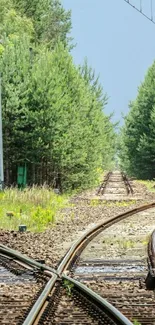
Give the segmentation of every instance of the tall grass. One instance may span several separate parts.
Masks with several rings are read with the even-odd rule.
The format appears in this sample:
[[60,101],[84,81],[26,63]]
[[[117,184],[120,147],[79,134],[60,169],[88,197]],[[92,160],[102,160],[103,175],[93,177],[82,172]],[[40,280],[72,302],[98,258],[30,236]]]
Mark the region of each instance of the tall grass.
[[12,230],[17,230],[20,224],[25,224],[28,230],[33,231],[43,231],[49,224],[53,224],[56,220],[58,213],[62,208],[68,205],[68,198],[64,195],[57,195],[51,190],[45,186],[41,187],[37,187],[27,188],[21,191],[16,188],[7,189],[3,192],[0,192],[0,228]]

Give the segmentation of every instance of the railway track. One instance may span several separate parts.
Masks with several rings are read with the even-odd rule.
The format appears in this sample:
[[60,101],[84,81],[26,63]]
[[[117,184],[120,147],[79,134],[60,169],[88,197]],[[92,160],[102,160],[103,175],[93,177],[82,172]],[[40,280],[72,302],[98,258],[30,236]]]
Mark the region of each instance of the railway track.
[[23,257],[15,252],[12,254],[5,248],[1,246],[0,249],[0,313],[0,324],[7,324],[14,325],[22,323],[22,317],[33,305],[35,301],[38,297],[46,284],[49,278],[50,273],[42,271],[42,265],[23,256]]
[[67,324],[106,324],[113,325],[118,324],[131,325],[131,323],[116,309],[106,301],[84,285],[73,279],[64,275],[62,275],[61,279],[55,279],[50,283],[46,287],[46,292],[48,292],[48,300],[44,301],[40,310],[40,313],[38,313],[37,317],[34,317],[38,302],[34,306],[31,312],[23,323],[23,325],[38,324],[58,324],[62,325]]
[[155,300],[153,291],[147,291],[145,285],[145,281],[147,273],[147,266],[145,261],[139,260],[100,260],[96,261],[84,260],[86,261],[81,261],[76,265],[72,271],[73,273],[73,277],[84,283],[93,290],[106,299],[119,310],[129,319],[133,322],[135,320],[141,324],[145,324],[150,325],[154,324],[155,316]]
[[[90,261],[81,261],[81,254],[90,242],[98,235],[105,230],[121,221],[125,221],[128,217],[155,207],[155,202],[121,214],[104,222],[100,223],[87,232],[77,241],[72,245],[59,265],[56,271],[46,265],[42,265],[31,260],[30,266],[36,266],[40,270],[46,274],[51,275],[41,294],[34,304],[28,315],[26,314],[22,320],[18,325],[23,324],[25,325],[48,324],[124,324],[128,325],[135,320],[140,321],[142,325],[153,325],[155,317],[154,310],[154,294],[145,290],[145,277],[147,270],[146,262],[140,260],[136,261],[126,260],[122,262],[117,260]],[[82,274],[77,271],[80,266],[84,267],[84,263],[92,267],[93,271]],[[0,245],[0,254],[6,251],[9,256],[14,256],[15,252]],[[100,265],[101,272],[96,272],[94,267]],[[89,289],[87,287],[95,290],[95,293]],[[23,256],[19,255],[23,260]],[[113,306],[116,306],[116,310]]]
[[121,196],[133,195],[134,193],[131,183],[126,175],[122,172],[118,171],[113,171],[115,172],[111,172],[107,173],[105,177],[103,182],[99,188],[97,192],[97,195],[103,195],[108,197],[109,195],[112,196]]
[[[17,311],[16,308],[17,304],[7,301],[6,310],[7,311],[9,307],[13,307],[12,315],[14,314],[13,319],[10,317],[5,318],[3,307],[2,310],[2,315],[3,315],[1,324],[12,324],[22,324],[26,325],[35,324],[93,324],[130,325],[131,323],[116,309],[106,301],[84,285],[69,277],[64,274],[59,275],[57,271],[54,270],[50,267],[28,258],[17,252],[2,245],[0,245],[0,254],[6,262],[7,260],[8,268],[12,269],[12,267],[9,263],[10,260],[14,264],[19,264],[22,268],[20,273],[18,265],[14,273],[18,270],[18,273],[23,274],[25,268],[31,270],[32,276],[36,277],[36,269],[38,274],[37,276],[43,280],[42,286],[39,294],[37,286],[37,294],[31,298],[30,292],[26,292],[25,287],[23,288],[22,297],[27,296],[28,303],[24,303],[23,299],[20,299],[20,295],[16,291],[16,296],[18,304]],[[31,291],[33,292],[32,284],[31,282]],[[49,278],[47,282],[47,277]]]
[[108,229],[113,225],[115,225],[119,222],[139,213],[155,207],[155,202],[129,211],[107,221],[99,224],[89,231],[78,241],[71,247],[70,252],[67,253],[64,259],[60,264],[58,270],[60,272],[70,272],[71,276],[81,282],[85,283],[89,287],[106,299],[123,313],[131,322],[137,321],[142,325],[153,325],[155,321],[155,303],[154,292],[146,290],[145,281],[148,271],[147,258],[136,260],[136,257],[132,260],[125,257],[123,260],[115,260],[111,259],[107,260],[102,259],[96,260],[83,260],[81,257],[82,252],[86,249],[87,245],[100,233],[104,230]]

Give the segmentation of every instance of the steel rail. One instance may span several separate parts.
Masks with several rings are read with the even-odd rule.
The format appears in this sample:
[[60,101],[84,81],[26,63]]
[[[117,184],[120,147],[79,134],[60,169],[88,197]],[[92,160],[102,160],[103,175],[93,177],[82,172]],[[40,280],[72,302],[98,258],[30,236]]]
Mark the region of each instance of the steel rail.
[[150,273],[150,275],[153,279],[153,291],[155,287],[155,280],[154,282],[155,276],[155,229],[151,234],[150,238],[149,239],[147,251],[148,251],[148,260],[147,258],[149,272],[148,273],[148,277]]
[[[50,281],[46,285],[43,292],[34,305],[31,310],[24,322],[23,325],[32,325],[37,317],[43,306],[49,294],[57,280],[59,276],[69,281],[75,285],[79,288],[84,292],[91,296],[97,302],[102,306],[102,310],[106,308],[107,313],[112,314],[113,317],[118,320],[121,325],[131,325],[132,323],[114,307],[105,300],[84,285],[73,279],[72,279],[64,274],[72,263],[79,255],[86,246],[91,239],[95,237],[98,233],[116,223],[128,217],[145,210],[155,207],[155,202],[134,209],[118,215],[112,218],[105,222],[101,222],[90,230],[86,232],[83,236],[74,243],[69,250],[60,264],[57,270]],[[36,266],[43,267],[49,270],[49,268],[35,261]],[[10,248],[6,251],[10,254]],[[32,260],[33,264],[34,264],[34,261]],[[11,252],[12,254],[12,249]]]
[[39,263],[32,259],[27,257],[15,250],[11,249],[4,245],[0,244],[0,254],[3,254],[3,256],[8,256],[12,258],[16,261],[20,261],[20,262],[32,267],[38,268],[40,270],[45,272],[45,274],[49,275],[50,279],[45,286],[41,294],[37,300],[34,304],[23,324],[26,325],[32,325],[34,322],[44,304],[45,303],[48,296],[55,284],[58,278],[57,271],[52,268],[43,264]]
[[118,222],[123,220],[133,215],[138,213],[155,207],[155,202],[149,204],[141,206],[120,214],[115,217],[113,217],[106,221],[98,223],[98,224],[87,231],[75,242],[73,244],[66,254],[61,262],[58,267],[57,271],[60,277],[63,272],[64,272],[68,270],[70,266],[79,256],[84,249],[92,239],[105,229],[106,229]]
[[40,263],[31,258],[27,257],[15,250],[11,249],[4,245],[0,244],[0,253],[2,253],[9,256],[13,257],[27,264],[37,268],[41,270],[42,271],[47,271],[51,273],[57,274],[57,271],[49,266]]
[[[86,294],[93,299],[93,301],[99,305],[101,309],[102,310],[106,311],[109,316],[112,315],[114,321],[119,321],[119,324],[122,325],[133,325],[127,318],[112,305],[103,298],[101,297],[96,293],[92,290],[87,287],[83,284],[63,274],[62,277],[62,279],[67,280],[80,290],[82,293]],[[27,325],[29,324],[25,324],[23,325]]]
[[[13,261],[19,265],[29,270],[33,270],[33,267],[32,266],[27,264],[23,262],[18,259],[16,259],[12,257],[7,255],[8,262],[9,260],[12,261]],[[0,257],[5,257],[6,259],[6,254],[0,252]]]
[[105,177],[105,178],[99,188],[97,192],[97,194],[98,196],[101,192],[102,196],[108,183],[109,179],[112,174],[112,172],[108,172],[108,173]]
[[125,184],[127,192],[129,195],[130,193],[133,194],[134,193],[133,189],[126,175],[126,173],[125,175],[122,171],[121,176],[122,174],[122,178]]
[[[126,317],[113,306],[104,299],[90,289],[88,288],[83,284],[69,277],[64,274],[62,274],[62,279],[65,280],[69,281],[69,283],[73,284],[73,286],[79,289],[82,294],[82,295],[86,295],[92,299],[95,305],[99,306],[100,310],[104,312],[108,315],[106,316],[112,317],[113,321],[117,321],[117,324],[122,325],[133,325]],[[46,285],[43,291],[33,306],[31,310],[23,323],[23,325],[33,325],[35,322],[52,289],[53,289],[58,279],[58,277],[55,273],[53,276]]]
[[33,306],[24,322],[23,321],[23,325],[33,325],[33,324],[35,321],[44,304],[45,303],[47,298],[54,286],[58,278],[58,277],[55,273],[50,280],[49,280],[41,294]]

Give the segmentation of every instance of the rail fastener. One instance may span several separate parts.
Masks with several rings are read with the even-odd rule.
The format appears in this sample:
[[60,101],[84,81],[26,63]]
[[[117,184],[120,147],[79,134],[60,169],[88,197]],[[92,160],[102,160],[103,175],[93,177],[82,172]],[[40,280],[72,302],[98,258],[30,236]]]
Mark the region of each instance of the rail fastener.
[[11,249],[4,245],[0,244],[0,253],[2,253],[9,256],[13,257],[18,260],[23,262],[24,263],[37,268],[41,270],[42,271],[47,271],[51,273],[49,274],[55,273],[53,274],[57,274],[57,271],[54,269],[44,264],[38,262],[22,254],[15,250]]
[[54,286],[58,277],[55,273],[50,280],[49,280],[41,294],[33,306],[27,317],[23,323],[23,325],[33,325],[40,312],[43,307],[44,303],[45,303],[47,298]]
[[[79,282],[74,279],[70,278],[70,277],[63,274],[62,277],[65,280],[67,280],[82,291],[82,293],[86,294],[93,299],[94,303],[95,302],[100,306],[101,310],[103,310],[110,316],[112,316],[114,321],[119,321],[119,325],[133,325],[127,318],[106,300],[90,289],[80,282]],[[22,324],[25,325],[30,325],[28,324]]]

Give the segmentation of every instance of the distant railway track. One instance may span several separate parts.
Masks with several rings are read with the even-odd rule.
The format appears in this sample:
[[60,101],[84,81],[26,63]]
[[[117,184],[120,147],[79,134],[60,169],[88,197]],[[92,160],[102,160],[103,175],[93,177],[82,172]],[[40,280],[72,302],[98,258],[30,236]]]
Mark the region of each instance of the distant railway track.
[[97,194],[99,194],[103,195],[105,191],[107,185],[111,175],[112,175],[112,172],[108,172],[105,177],[102,184],[100,186],[97,192]]
[[132,194],[133,196],[134,192],[133,189],[129,180],[127,176],[127,175],[122,172],[122,177],[126,187],[127,194]]
[[[74,279],[73,278],[77,276],[74,271],[79,260],[80,255],[85,248],[92,239],[105,229],[128,217],[145,210],[155,207],[155,203],[151,203],[121,214],[104,222],[100,223],[87,232],[78,240],[70,248],[60,263],[57,269],[53,274],[47,285],[41,295],[35,303],[33,307],[23,323],[24,325],[45,324],[79,324],[77,320],[81,319],[81,324],[132,324],[129,320],[124,317],[126,316],[132,319],[134,318],[141,322],[141,324],[154,325],[154,311],[151,315],[149,307],[154,309],[155,304],[152,301],[152,296],[144,290],[143,296],[139,295],[138,302],[136,302],[137,291],[135,296],[134,294],[124,296],[125,294],[125,290],[119,296],[115,295],[116,285],[117,280],[122,281],[124,279],[120,279],[115,269],[113,278],[113,282],[108,283],[107,288],[101,286],[101,290],[97,291],[123,312],[124,316],[115,309],[102,298],[97,295],[93,292],[88,290],[85,286]],[[131,282],[131,275],[127,274],[124,281]],[[44,270],[52,271],[52,269],[43,265]],[[141,275],[133,273],[134,281],[137,275],[139,277]],[[128,267],[131,267],[131,263],[128,263]],[[94,315],[95,315],[97,322],[95,323]],[[71,275],[66,277],[66,273]],[[93,279],[93,286],[94,284],[94,277]],[[91,314],[90,310],[94,312]],[[131,312],[131,307],[133,312]]]
[[134,193],[132,186],[127,176],[122,172],[114,171],[116,172],[108,172],[105,177],[102,183],[97,192],[97,195],[111,194],[114,195],[129,195],[129,194],[133,195]]

